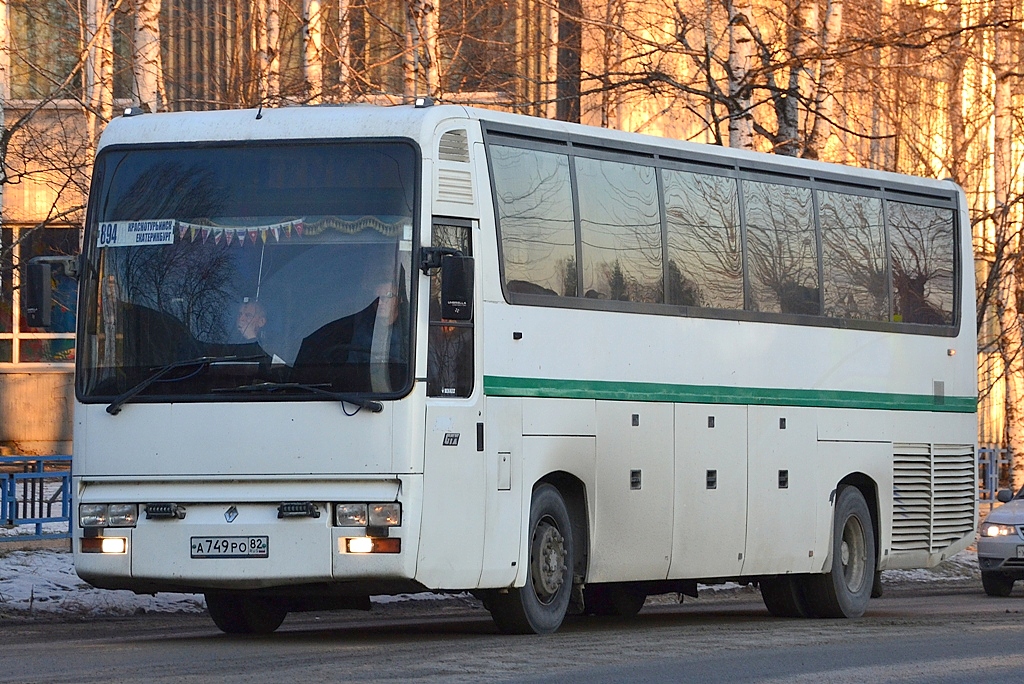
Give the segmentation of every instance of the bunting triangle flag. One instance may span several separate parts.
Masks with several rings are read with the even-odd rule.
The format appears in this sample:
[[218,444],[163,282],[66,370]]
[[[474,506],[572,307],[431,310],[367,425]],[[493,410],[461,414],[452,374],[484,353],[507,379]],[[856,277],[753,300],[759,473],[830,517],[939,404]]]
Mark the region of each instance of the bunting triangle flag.
[[255,244],[257,240],[258,232],[256,228],[250,228],[248,231],[248,235],[251,242]]
[[179,238],[183,239],[187,233],[189,228],[189,224],[180,223],[178,224],[179,232]]
[[208,228],[202,228],[201,230],[203,243],[205,244],[211,233],[211,230]]
[[226,239],[226,244],[230,246],[235,236],[235,231],[232,229],[225,229]]
[[296,232],[300,237],[303,236],[304,230],[304,226],[302,222],[296,222],[295,224],[295,228]]
[[280,242],[280,226],[274,225],[276,226],[273,226],[271,230],[272,230],[273,236],[276,242]]
[[215,229],[213,232],[215,245],[219,245],[220,242],[223,236],[224,231],[221,229]]

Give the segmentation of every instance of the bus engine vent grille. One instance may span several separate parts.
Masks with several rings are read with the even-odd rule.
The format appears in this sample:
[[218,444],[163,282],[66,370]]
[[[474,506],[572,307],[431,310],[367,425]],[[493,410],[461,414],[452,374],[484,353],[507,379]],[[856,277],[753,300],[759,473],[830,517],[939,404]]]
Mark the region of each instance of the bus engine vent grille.
[[467,131],[464,129],[459,129],[446,132],[441,137],[439,143],[438,158],[443,161],[448,161],[466,163],[470,163]]
[[439,201],[470,205],[474,205],[474,198],[472,176],[469,172],[451,169],[441,168],[438,171],[438,181],[436,191],[436,199]]
[[976,490],[973,448],[969,445],[894,444],[893,503],[893,524],[892,543],[893,551],[934,553],[942,551],[971,532],[974,527]]

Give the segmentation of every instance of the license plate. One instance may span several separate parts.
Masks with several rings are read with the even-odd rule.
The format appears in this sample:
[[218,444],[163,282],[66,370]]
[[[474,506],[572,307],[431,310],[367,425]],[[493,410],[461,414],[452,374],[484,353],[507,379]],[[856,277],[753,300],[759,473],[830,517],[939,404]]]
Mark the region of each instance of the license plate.
[[1022,559],[1024,559],[1024,545],[1018,545],[1016,550],[1017,552],[1017,558]]
[[227,537],[191,537],[191,558],[267,558],[269,554],[268,536],[229,536]]

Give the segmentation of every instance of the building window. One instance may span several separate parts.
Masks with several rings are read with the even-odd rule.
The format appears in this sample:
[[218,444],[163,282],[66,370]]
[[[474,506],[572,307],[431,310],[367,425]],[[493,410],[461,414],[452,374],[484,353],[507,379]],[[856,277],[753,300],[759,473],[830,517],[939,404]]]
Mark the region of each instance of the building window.
[[52,283],[52,329],[46,331],[28,326],[25,315],[25,303],[21,293],[21,285],[24,281],[29,260],[36,256],[77,254],[79,250],[79,231],[71,226],[38,228],[40,227],[6,227],[0,230],[0,364],[21,363],[71,363],[75,358],[74,335],[77,299],[77,281],[55,271]]

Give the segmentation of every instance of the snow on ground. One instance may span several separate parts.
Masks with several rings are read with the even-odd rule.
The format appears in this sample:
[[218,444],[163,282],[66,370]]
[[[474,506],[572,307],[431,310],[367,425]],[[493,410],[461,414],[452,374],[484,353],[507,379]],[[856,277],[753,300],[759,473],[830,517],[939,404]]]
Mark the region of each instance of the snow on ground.
[[[71,553],[51,550],[21,551],[4,551],[0,545],[0,616],[39,614],[76,616],[122,616],[150,612],[201,612],[206,608],[202,595],[167,593],[152,595],[137,595],[129,591],[97,590],[80,579],[74,572]],[[969,550],[958,554],[936,568],[929,569],[884,571],[883,583],[900,583],[980,579],[975,551]],[[374,597],[374,601],[382,603],[398,600],[429,600],[446,598],[442,595],[425,593],[391,597]],[[739,589],[739,585],[729,584],[701,588],[716,591]]]

